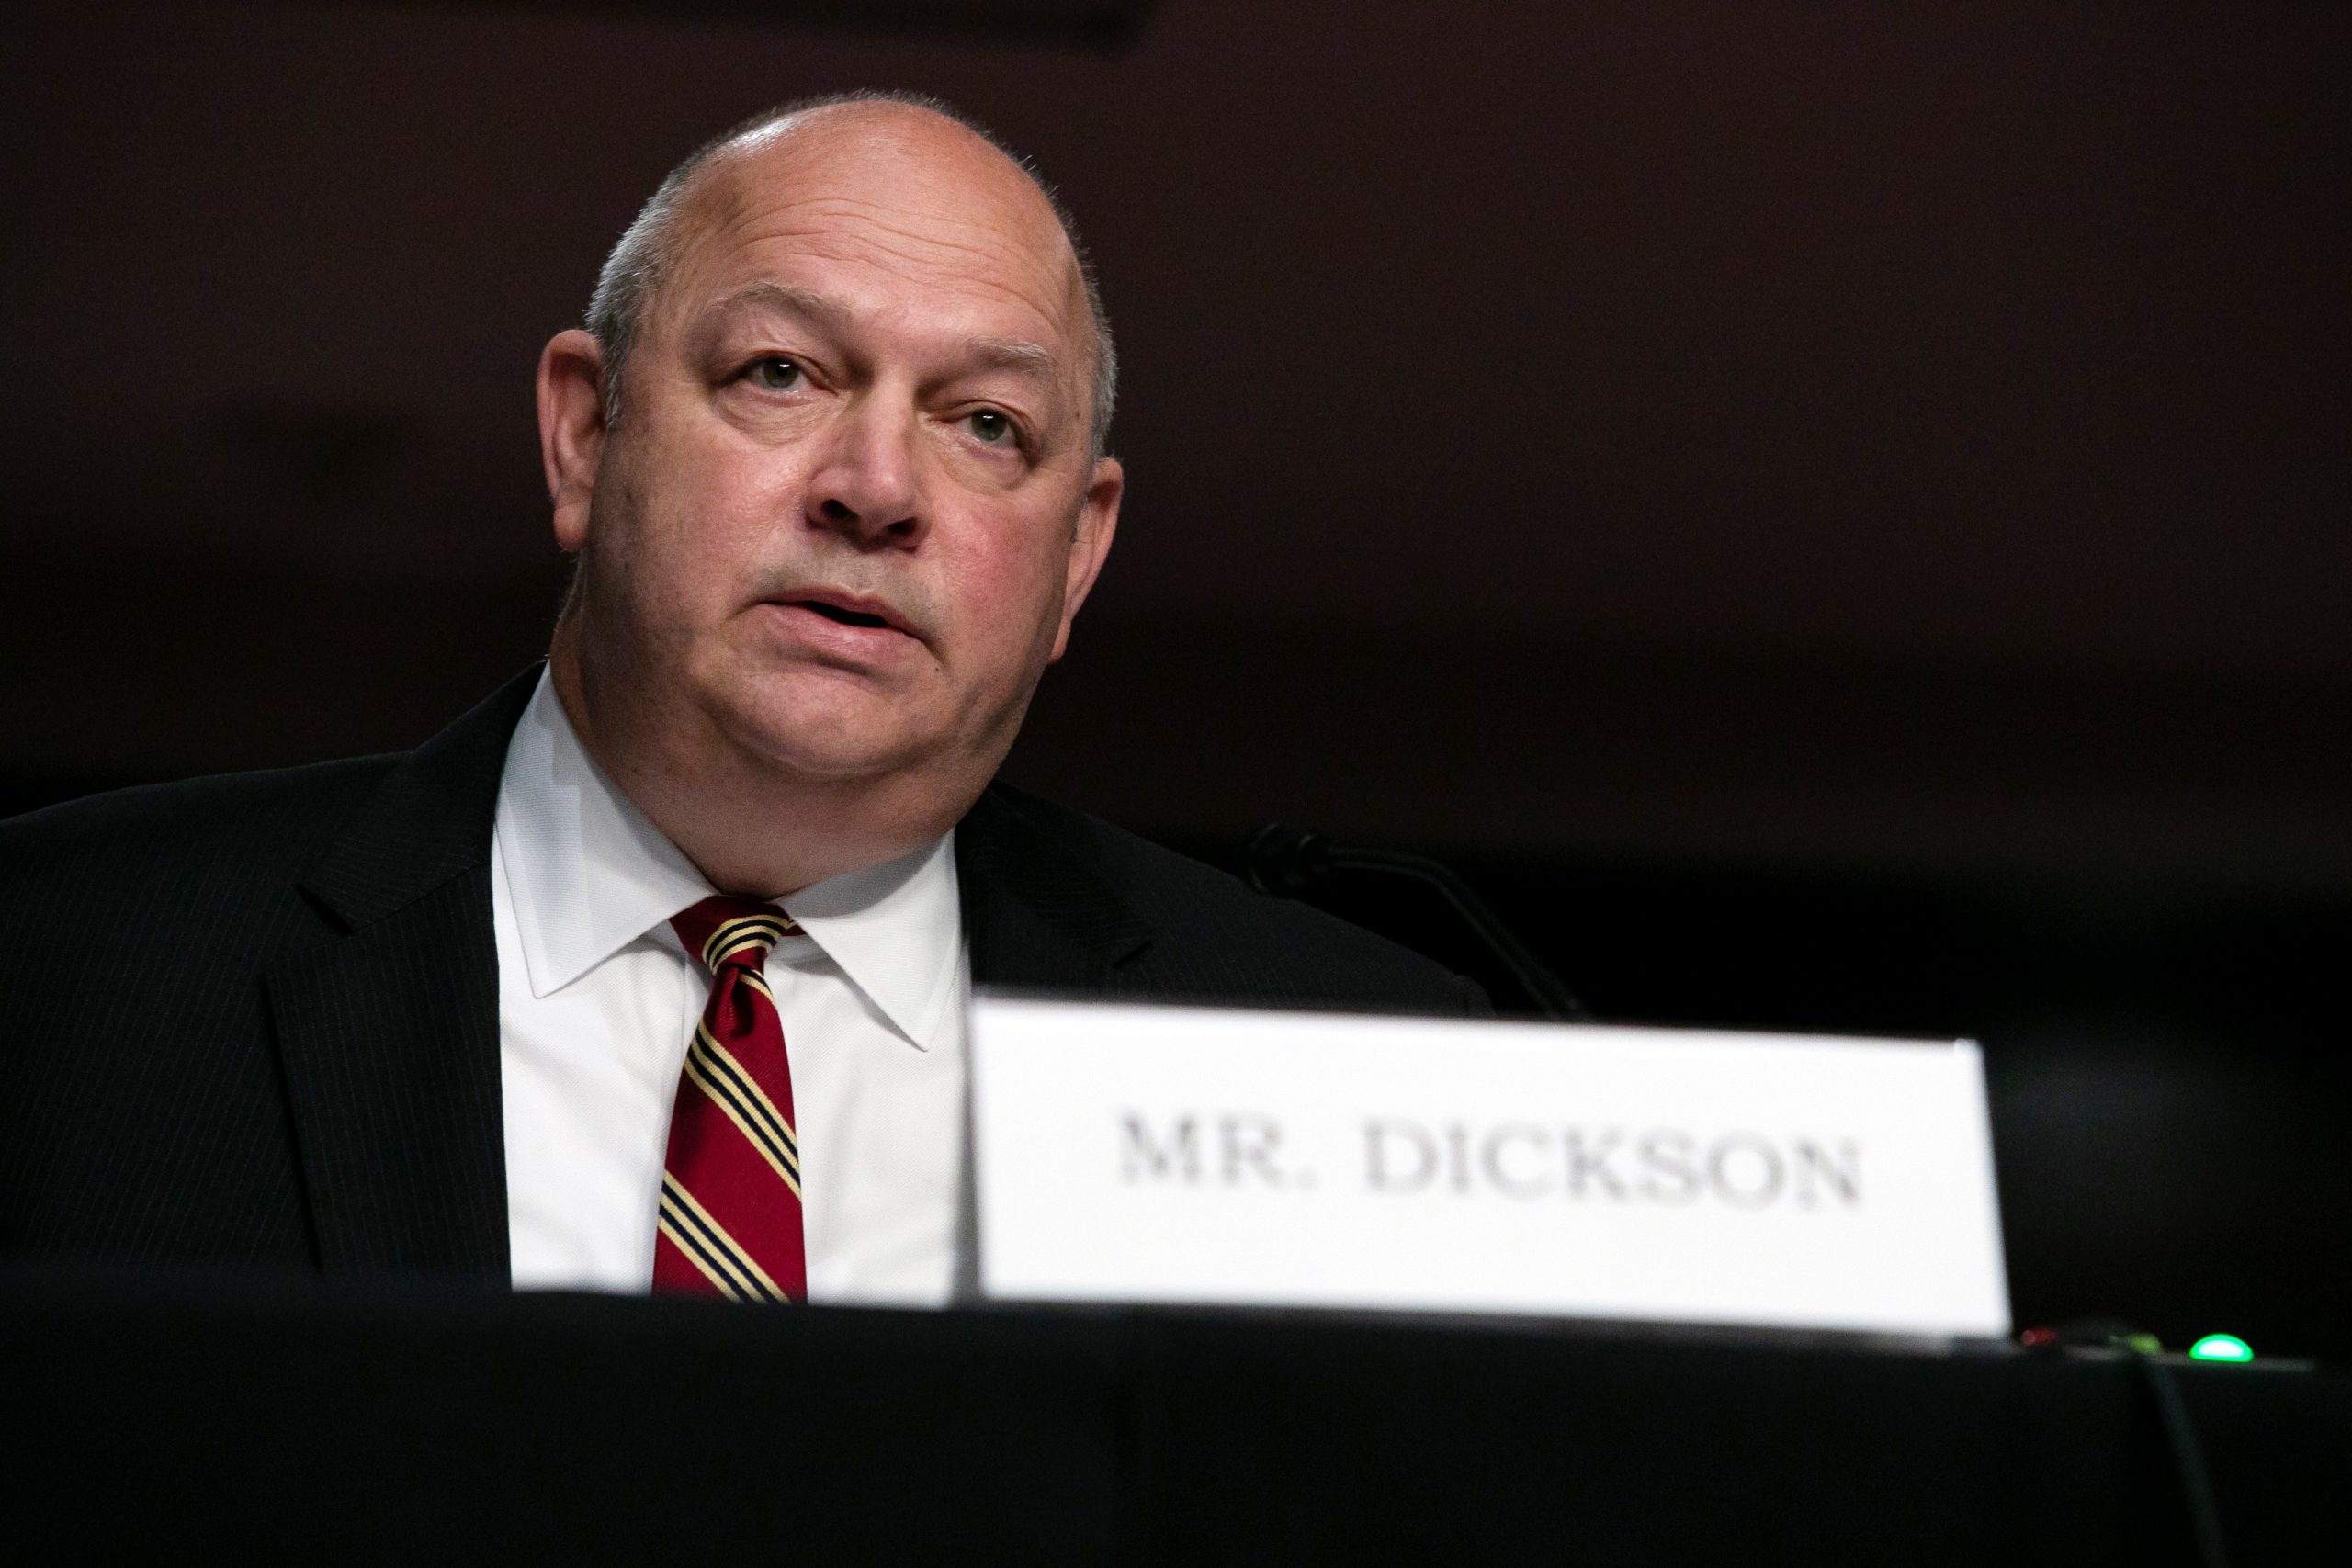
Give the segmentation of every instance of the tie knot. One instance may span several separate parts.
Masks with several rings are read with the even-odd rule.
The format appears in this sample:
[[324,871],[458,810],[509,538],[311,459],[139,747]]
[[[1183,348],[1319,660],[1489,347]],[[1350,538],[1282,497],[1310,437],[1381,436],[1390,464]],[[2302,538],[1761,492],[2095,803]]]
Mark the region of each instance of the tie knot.
[[787,934],[797,934],[800,928],[788,915],[774,905],[748,898],[713,895],[674,916],[670,922],[684,944],[715,974],[729,965],[757,970],[775,943]]

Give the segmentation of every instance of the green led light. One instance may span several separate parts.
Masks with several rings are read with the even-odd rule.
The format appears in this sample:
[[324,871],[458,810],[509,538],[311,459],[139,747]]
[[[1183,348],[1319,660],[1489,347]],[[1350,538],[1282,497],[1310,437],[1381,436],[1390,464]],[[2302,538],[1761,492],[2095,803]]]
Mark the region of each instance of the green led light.
[[2245,1341],[2229,1334],[2211,1334],[2198,1339],[2188,1349],[2188,1353],[2192,1359],[2212,1361],[2245,1362],[2254,1359],[2254,1353]]

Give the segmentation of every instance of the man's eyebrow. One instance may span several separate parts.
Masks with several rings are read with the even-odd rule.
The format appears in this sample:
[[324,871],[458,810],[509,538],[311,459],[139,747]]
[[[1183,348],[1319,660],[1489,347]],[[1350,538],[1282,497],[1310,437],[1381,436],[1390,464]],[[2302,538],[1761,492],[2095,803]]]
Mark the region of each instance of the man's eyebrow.
[[[718,302],[711,315],[720,318],[744,309],[773,309],[798,314],[836,331],[846,330],[853,321],[853,310],[840,299],[806,288],[764,281],[751,284]],[[1055,377],[1061,361],[1047,346],[1030,340],[985,336],[967,340],[961,347],[976,364],[985,368],[1010,370],[1049,380]]]
[[970,341],[967,346],[974,358],[987,367],[1050,374],[1057,365],[1057,356],[1046,346],[1032,341],[983,336]]

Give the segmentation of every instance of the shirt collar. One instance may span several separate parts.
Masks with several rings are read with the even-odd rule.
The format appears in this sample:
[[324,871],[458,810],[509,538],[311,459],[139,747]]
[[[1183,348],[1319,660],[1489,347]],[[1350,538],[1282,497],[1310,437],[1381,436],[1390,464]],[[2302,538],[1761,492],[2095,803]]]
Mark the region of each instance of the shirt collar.
[[532,993],[540,998],[562,988],[711,891],[698,871],[603,773],[580,742],[545,672],[511,740],[498,801],[496,838],[509,885]]
[[934,1043],[957,995],[962,938],[959,892],[951,834],[894,862],[830,879],[780,901],[803,930],[909,1041],[927,1051]]
[[[669,918],[713,891],[698,871],[600,770],[579,740],[545,671],[508,748],[497,809],[496,840],[510,889],[531,993],[541,998],[571,984],[650,931],[667,939]],[[960,902],[951,834],[897,861],[829,879],[782,902],[816,944],[908,1040],[925,1050],[933,1043],[954,1001],[961,952]]]

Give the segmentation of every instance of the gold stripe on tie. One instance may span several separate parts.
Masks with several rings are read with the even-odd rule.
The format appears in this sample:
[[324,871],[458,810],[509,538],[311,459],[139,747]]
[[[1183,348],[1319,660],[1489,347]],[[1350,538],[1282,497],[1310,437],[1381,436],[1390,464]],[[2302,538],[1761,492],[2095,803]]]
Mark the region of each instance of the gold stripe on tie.
[[658,1215],[657,1227],[660,1234],[668,1237],[684,1258],[727,1299],[740,1302],[747,1299],[742,1290],[734,1280],[704,1257],[694,1241],[683,1234],[673,1222],[665,1201]]
[[[757,1297],[781,1302],[787,1299],[785,1293],[739,1243],[701,1206],[676,1179],[665,1171],[659,1223],[679,1247],[707,1276],[736,1298]],[[731,1291],[721,1270],[735,1277]]]
[[737,917],[719,924],[705,942],[702,953],[706,966],[715,971],[725,959],[746,946],[758,945],[763,953],[785,935],[797,930],[797,925],[781,913]]
[[750,953],[752,964],[760,964],[773,948],[773,942],[762,937],[755,935],[736,942],[712,956],[707,964],[714,974],[738,955]]
[[697,1040],[726,1077],[741,1091],[747,1111],[759,1117],[775,1134],[797,1167],[797,1130],[736,1056],[710,1032],[707,1024],[697,1023]]
[[796,1148],[788,1133],[773,1123],[773,1107],[763,1116],[760,1105],[749,1103],[730,1078],[726,1064],[711,1060],[704,1043],[708,1036],[703,1035],[690,1050],[685,1062],[685,1072],[708,1100],[734,1123],[749,1144],[763,1156],[797,1198],[800,1193]]

